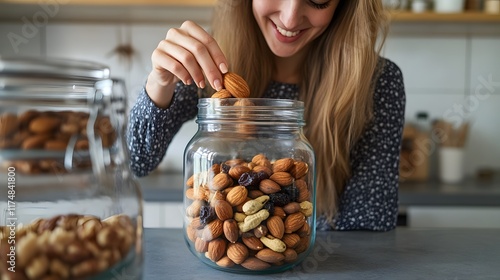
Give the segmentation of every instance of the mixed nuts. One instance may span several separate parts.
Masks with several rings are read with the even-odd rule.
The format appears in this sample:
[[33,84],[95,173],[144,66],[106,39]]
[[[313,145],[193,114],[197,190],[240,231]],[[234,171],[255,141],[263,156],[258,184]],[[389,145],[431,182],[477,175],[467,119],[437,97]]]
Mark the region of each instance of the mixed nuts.
[[[75,150],[88,150],[89,146],[89,142],[87,136],[87,123],[89,118],[89,114],[85,112],[69,111],[44,111],[28,110],[18,115],[7,112],[0,115],[0,149],[37,150],[65,151],[71,138],[76,136]],[[63,164],[55,159],[47,159],[38,160],[17,160],[13,162],[8,162],[9,166],[13,166],[20,172],[26,174],[49,173],[64,172]],[[102,146],[106,148],[112,146],[116,138],[116,132],[108,116],[99,116],[94,125],[94,132],[99,135],[102,141]],[[87,167],[89,163],[82,160],[75,165],[82,167]]]
[[16,262],[16,273],[8,273],[6,266],[9,261],[4,259],[10,249],[7,239],[11,233],[8,227],[0,226],[1,254],[0,274],[7,276],[11,274],[15,275],[16,279],[78,279],[95,275],[108,269],[126,257],[134,247],[136,240],[136,232],[132,220],[126,215],[115,215],[103,220],[93,216],[71,214],[69,215],[61,215],[48,219],[39,219],[27,225],[19,226],[16,230],[16,244],[15,248]]
[[289,158],[278,159],[272,162],[263,154],[258,154],[249,160],[239,159],[232,159],[213,165],[210,171],[194,174],[187,179],[186,200],[188,204],[186,210],[187,222],[186,233],[193,249],[220,267],[232,267],[237,266],[250,270],[263,270],[273,266],[278,266],[297,261],[298,255],[309,249],[311,238],[310,218],[313,214],[312,193],[307,183],[309,171],[308,164],[300,160]]

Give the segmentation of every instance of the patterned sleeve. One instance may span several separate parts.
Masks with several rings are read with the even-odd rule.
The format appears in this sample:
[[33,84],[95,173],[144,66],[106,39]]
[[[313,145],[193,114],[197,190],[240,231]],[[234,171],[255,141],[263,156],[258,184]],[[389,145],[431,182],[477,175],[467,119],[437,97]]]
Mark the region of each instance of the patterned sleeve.
[[402,73],[396,64],[385,59],[385,66],[378,80],[374,94],[374,118],[351,153],[352,176],[346,185],[345,190],[340,199],[339,211],[335,220],[335,230],[363,230],[386,231],[396,228],[398,209],[399,163],[406,100]]
[[145,88],[142,89],[135,103],[130,112],[127,133],[127,137],[128,147],[130,155],[132,172],[137,176],[144,176],[148,174],[156,168],[162,160],[173,138],[185,122],[195,117],[197,113],[197,109],[198,95],[196,86],[187,86],[181,83],[178,83],[174,92],[174,96],[170,106],[165,109],[158,108],[149,97],[146,92]]

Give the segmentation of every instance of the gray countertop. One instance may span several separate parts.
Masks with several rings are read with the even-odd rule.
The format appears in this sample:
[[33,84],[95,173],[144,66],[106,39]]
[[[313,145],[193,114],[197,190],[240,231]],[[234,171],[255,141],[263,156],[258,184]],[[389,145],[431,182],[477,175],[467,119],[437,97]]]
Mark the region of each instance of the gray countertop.
[[145,229],[145,262],[144,279],[249,279],[253,278],[268,279],[385,279],[500,279],[500,229],[416,229],[398,228],[389,232],[319,232],[312,252],[303,262],[293,269],[283,273],[260,276],[239,275],[220,271],[207,266],[195,257],[188,249],[181,229]]
[[[455,184],[444,184],[434,180],[423,182],[406,182],[400,184],[399,195],[399,202],[401,207],[416,206],[500,206],[500,176],[497,176],[488,181],[482,181],[471,178],[466,178],[463,183]],[[178,173],[165,173],[155,172],[146,177],[139,178],[139,182],[142,186],[144,199],[151,202],[180,202],[183,198],[183,190],[184,182],[182,174]]]

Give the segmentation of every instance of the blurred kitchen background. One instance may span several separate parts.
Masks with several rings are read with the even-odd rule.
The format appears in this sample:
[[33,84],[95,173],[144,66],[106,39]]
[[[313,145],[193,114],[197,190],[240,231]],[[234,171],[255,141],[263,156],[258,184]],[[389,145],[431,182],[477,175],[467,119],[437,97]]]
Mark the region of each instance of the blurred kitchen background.
[[[407,95],[406,122],[401,168],[400,205],[400,225],[416,227],[500,227],[500,0],[384,0],[384,4],[391,10],[392,22],[383,55],[397,63],[403,72]],[[112,76],[126,81],[131,107],[151,68],[150,55],[169,28],[179,26],[184,21],[189,19],[208,27],[215,0],[87,0],[0,0],[0,56],[41,56],[88,60],[110,65]],[[145,227],[182,227],[181,207],[183,183],[182,174],[182,154],[186,144],[196,131],[197,126],[194,120],[185,124],[175,139],[159,169],[149,176],[141,179],[145,200]],[[444,150],[450,150],[450,155],[444,155]],[[443,166],[439,165],[445,160],[450,160]],[[448,176],[443,178],[445,168]]]

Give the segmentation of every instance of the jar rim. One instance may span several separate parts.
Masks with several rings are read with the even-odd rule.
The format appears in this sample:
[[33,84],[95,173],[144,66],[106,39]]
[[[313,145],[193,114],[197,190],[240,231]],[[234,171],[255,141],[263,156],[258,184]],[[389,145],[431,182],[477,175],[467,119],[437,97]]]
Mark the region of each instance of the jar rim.
[[267,123],[271,122],[280,123],[292,123],[296,125],[304,125],[304,103],[301,101],[289,99],[257,98],[227,98],[223,99],[217,98],[201,98],[198,102],[198,114],[197,123],[204,123],[214,121],[249,121],[255,123]]
[[22,75],[25,77],[45,77],[67,79],[98,80],[110,78],[110,69],[106,65],[84,60],[69,59],[52,57],[46,58],[24,56],[16,57],[8,57],[0,56],[0,76],[17,76]]

